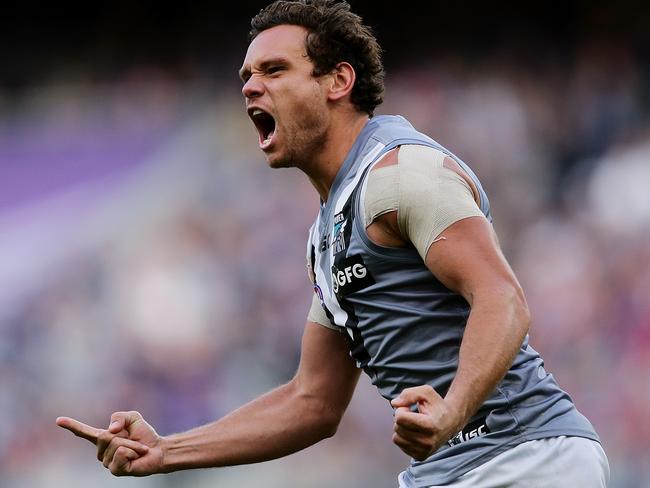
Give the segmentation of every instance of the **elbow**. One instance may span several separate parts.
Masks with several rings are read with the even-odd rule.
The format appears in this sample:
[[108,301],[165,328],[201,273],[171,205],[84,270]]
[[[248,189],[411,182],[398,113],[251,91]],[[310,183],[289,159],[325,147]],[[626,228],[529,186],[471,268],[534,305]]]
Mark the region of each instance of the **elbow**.
[[342,417],[343,416],[328,409],[323,409],[318,421],[318,431],[321,438],[324,439],[329,438],[334,436],[338,430]]
[[321,431],[321,435],[322,439],[330,438],[334,436],[338,430],[339,422],[329,422],[324,424]]
[[306,391],[299,388],[295,389],[294,405],[298,406],[299,415],[299,419],[302,424],[314,437],[315,442],[334,436],[337,431],[343,416],[344,410],[339,409],[320,394],[312,391]]
[[303,419],[307,421],[303,424],[307,428],[313,438],[312,442],[320,442],[320,441],[334,436],[337,432],[340,421],[333,417],[328,416],[321,411],[314,411],[311,419]]

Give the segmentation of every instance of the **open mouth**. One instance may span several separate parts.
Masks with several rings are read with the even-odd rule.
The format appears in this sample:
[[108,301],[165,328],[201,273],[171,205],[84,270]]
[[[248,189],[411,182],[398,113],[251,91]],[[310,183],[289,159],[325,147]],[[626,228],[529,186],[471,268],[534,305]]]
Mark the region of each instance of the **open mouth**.
[[260,147],[263,149],[269,146],[275,133],[276,125],[274,117],[260,108],[253,108],[248,111],[249,115],[258,131],[260,140]]

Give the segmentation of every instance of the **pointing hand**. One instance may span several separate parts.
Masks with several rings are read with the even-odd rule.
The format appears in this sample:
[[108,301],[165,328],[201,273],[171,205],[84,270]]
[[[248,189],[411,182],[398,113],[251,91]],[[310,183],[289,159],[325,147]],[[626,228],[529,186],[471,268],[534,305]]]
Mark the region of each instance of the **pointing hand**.
[[70,431],[77,436],[86,439],[97,446],[97,459],[116,476],[146,476],[160,471],[162,464],[161,438],[139,413],[133,412],[117,412],[112,415],[109,428],[105,430],[93,427],[68,417],[60,417],[56,419],[57,425]]

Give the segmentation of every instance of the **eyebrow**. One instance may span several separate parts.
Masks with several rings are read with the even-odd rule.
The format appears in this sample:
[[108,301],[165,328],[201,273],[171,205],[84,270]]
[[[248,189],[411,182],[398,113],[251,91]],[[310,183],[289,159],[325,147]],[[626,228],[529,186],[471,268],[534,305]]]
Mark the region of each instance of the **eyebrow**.
[[[264,72],[269,66],[278,64],[289,65],[290,61],[285,57],[279,56],[277,57],[269,58],[259,63],[259,69]],[[239,71],[239,76],[241,80],[245,82],[251,73],[251,69],[248,65],[244,65]]]
[[250,68],[249,68],[246,66],[242,66],[238,72],[239,76],[240,79],[245,82],[248,75],[250,75]]

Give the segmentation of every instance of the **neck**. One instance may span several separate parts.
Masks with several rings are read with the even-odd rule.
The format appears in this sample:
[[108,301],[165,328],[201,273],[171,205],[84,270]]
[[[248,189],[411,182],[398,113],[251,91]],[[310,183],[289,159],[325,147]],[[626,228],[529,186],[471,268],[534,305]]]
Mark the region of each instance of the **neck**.
[[315,157],[300,169],[307,175],[323,201],[327,201],[334,180],[352,146],[369,119],[368,114],[355,112],[352,117],[347,113],[332,117],[332,122],[328,131],[326,141]]

